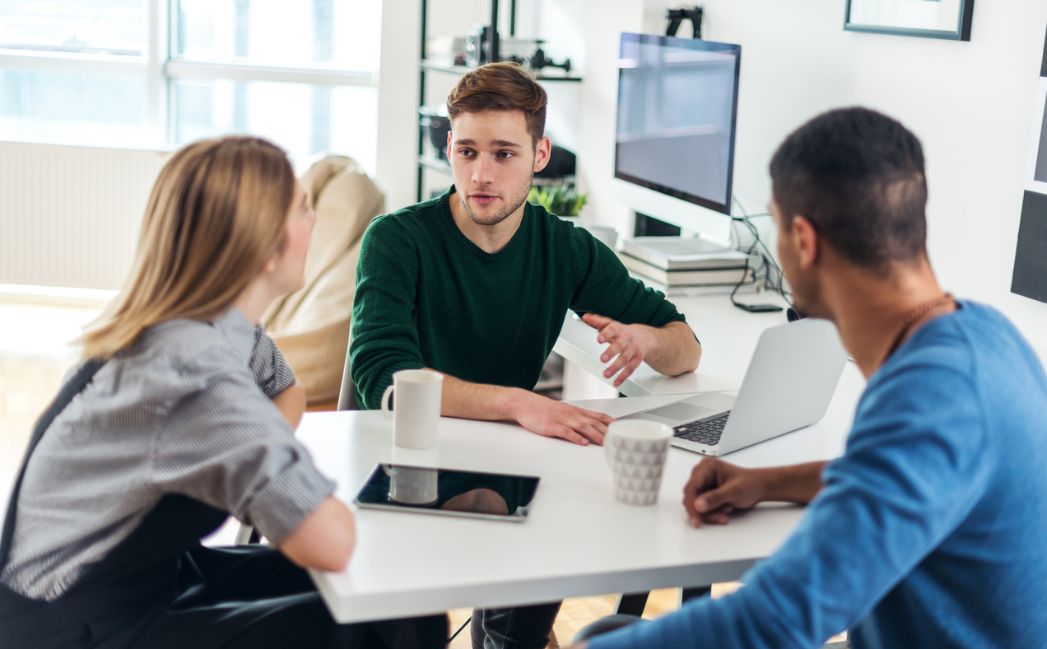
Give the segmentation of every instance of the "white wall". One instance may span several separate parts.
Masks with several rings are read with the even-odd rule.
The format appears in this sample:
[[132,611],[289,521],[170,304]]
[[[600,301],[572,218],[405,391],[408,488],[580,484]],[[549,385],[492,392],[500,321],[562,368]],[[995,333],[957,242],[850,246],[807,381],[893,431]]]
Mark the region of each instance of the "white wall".
[[385,195],[386,210],[391,211],[415,202],[416,175],[414,166],[417,155],[418,111],[418,78],[420,14],[418,0],[383,0],[381,52],[378,74],[377,158],[376,162],[375,181]]
[[[1031,135],[1035,93],[1047,24],[1047,2],[1032,0],[976,3],[971,42],[964,42],[847,32],[842,29],[845,0],[705,0],[704,38],[743,45],[734,192],[750,211],[763,211],[769,197],[768,162],[776,147],[789,132],[816,114],[831,108],[859,104],[880,110],[902,121],[923,141],[930,189],[928,212],[930,256],[943,286],[958,295],[991,303],[1012,318],[1042,355],[1047,358],[1047,305],[1011,294],[1009,290],[1022,197],[1022,182]],[[583,104],[582,151],[585,184],[593,193],[591,219],[625,227],[629,216],[609,198],[613,149],[616,31],[663,32],[663,9],[678,3],[655,0],[587,0],[588,62]]]
[[578,153],[578,183],[581,190],[590,194],[587,205],[582,214],[583,223],[619,226],[627,229],[631,227],[631,212],[615,200],[611,184],[613,177],[614,145],[618,74],[615,64],[619,53],[620,35],[622,31],[643,31],[643,0],[585,0],[586,14],[585,38],[586,42],[586,64],[583,72],[581,141]]

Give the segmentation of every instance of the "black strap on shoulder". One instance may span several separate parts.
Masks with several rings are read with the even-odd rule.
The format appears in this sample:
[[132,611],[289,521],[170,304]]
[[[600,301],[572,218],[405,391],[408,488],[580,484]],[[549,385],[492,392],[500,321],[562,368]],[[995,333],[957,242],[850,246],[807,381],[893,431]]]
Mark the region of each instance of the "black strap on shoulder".
[[58,395],[38,421],[35,427],[9,500],[0,545],[0,570],[5,566],[13,534],[18,497],[28,462],[44,433],[54,420],[83,388],[89,383],[100,368],[104,365],[104,361],[92,360],[85,363],[63,387]]

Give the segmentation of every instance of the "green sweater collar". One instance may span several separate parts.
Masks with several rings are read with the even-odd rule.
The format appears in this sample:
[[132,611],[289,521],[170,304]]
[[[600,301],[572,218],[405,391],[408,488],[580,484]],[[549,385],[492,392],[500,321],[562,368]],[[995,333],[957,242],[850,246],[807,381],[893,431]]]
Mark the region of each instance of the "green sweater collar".
[[450,207],[450,195],[456,192],[456,188],[453,184],[439,199],[439,208],[441,219],[448,230],[452,238],[458,242],[472,255],[484,261],[493,262],[513,255],[515,251],[526,245],[524,242],[528,239],[527,233],[530,229],[534,211],[532,206],[529,202],[525,202],[524,213],[520,226],[506,246],[494,253],[488,253],[471,241],[459,228],[455,222]]

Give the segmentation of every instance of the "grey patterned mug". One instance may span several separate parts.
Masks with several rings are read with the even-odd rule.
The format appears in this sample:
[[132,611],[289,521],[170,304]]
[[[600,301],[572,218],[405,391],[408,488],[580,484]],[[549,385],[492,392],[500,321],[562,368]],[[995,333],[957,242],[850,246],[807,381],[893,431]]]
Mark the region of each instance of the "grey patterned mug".
[[636,420],[624,420],[611,423],[604,441],[605,456],[611,469],[617,500],[629,505],[654,505],[657,501],[672,435],[672,429],[666,425],[654,421]]

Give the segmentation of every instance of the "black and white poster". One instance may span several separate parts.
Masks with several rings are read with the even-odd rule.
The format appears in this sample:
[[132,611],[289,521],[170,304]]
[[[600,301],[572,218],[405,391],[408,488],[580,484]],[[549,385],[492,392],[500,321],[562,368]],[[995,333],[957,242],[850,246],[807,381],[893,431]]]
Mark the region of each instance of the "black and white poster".
[[1023,201],[1011,290],[1014,293],[1047,303],[1047,38],[1045,40],[1040,76],[1036,99],[1033,129],[1026,168]]

